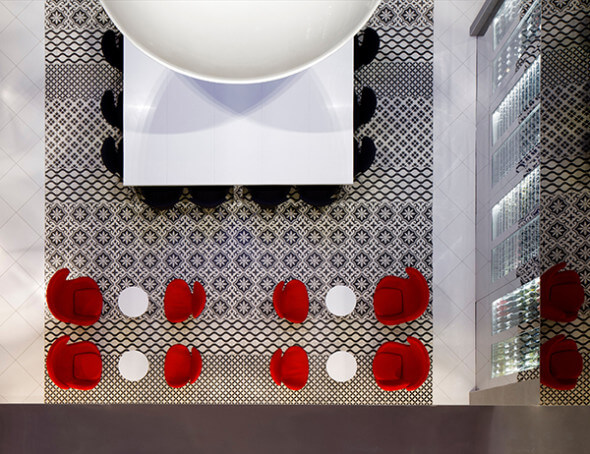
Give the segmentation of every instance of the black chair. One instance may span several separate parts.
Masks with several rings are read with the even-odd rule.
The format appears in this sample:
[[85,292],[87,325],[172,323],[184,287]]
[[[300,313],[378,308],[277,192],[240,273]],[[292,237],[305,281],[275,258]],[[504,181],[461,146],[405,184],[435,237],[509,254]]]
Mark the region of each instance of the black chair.
[[101,42],[101,48],[106,61],[112,66],[121,71],[123,71],[123,39],[121,35],[109,29],[103,36]]
[[364,137],[361,142],[360,147],[358,141],[354,140],[353,163],[354,173],[355,177],[359,174],[364,172],[368,170],[372,164],[375,158],[376,152],[376,147],[373,141],[368,137]]
[[377,99],[373,90],[367,87],[364,87],[361,92],[360,101],[355,94],[354,99],[354,107],[353,111],[354,115],[354,129],[356,130],[361,126],[369,122],[376,110],[377,104]]
[[282,203],[286,200],[291,188],[290,186],[285,186],[271,185],[269,186],[251,186],[247,187],[253,201],[263,207],[275,207]]
[[104,141],[101,150],[101,155],[103,163],[109,171],[122,177],[123,173],[123,142],[122,138],[116,146],[115,140],[109,136]]
[[337,185],[307,185],[305,186],[298,186],[297,189],[301,199],[305,202],[313,206],[318,207],[326,206],[334,202],[338,193],[340,192],[341,187]]
[[191,196],[190,200],[197,205],[204,208],[214,208],[226,201],[227,196],[230,192],[232,186],[193,186],[188,188],[189,193]]
[[138,188],[143,197],[143,201],[148,205],[153,208],[160,210],[170,209],[178,202],[183,191],[183,188],[178,186],[146,186]]
[[374,59],[378,52],[380,43],[379,37],[376,31],[371,28],[367,28],[363,33],[363,39],[361,44],[357,34],[354,39],[354,68],[355,72],[360,67],[369,63]]
[[109,124],[121,130],[123,127],[123,92],[120,93],[117,98],[117,102],[115,103],[114,95],[111,90],[107,90],[102,96],[100,106],[102,115]]

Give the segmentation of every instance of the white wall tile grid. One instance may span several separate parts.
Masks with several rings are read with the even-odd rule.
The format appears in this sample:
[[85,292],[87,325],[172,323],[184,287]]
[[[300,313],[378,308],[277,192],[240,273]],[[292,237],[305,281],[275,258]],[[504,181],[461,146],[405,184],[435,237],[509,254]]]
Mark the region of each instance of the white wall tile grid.
[[484,1],[457,1],[434,0],[434,200],[433,205],[434,227],[433,310],[434,326],[433,402],[440,405],[469,404],[469,393],[475,386],[475,165],[476,39],[469,35],[469,29]]
[[44,294],[43,271],[43,207],[44,203],[43,174],[44,132],[43,118],[44,80],[43,57],[43,1],[2,1],[0,3],[0,402],[43,402],[43,316]]

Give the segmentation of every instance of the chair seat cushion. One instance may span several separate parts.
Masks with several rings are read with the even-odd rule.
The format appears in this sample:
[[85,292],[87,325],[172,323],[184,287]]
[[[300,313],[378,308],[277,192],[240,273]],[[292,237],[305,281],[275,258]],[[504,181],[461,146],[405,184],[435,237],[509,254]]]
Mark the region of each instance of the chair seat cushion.
[[77,379],[87,381],[95,381],[100,379],[102,370],[102,362],[100,356],[94,353],[83,353],[79,354],[76,354],[73,359],[73,376]]
[[305,284],[298,280],[290,280],[286,285],[283,280],[277,284],[273,293],[273,303],[275,310],[280,318],[285,318],[293,323],[303,323],[307,317],[309,309],[309,298]]
[[550,300],[558,303],[560,308],[561,308],[566,312],[577,312],[582,304],[584,299],[584,288],[579,284],[565,283],[552,286],[550,292]]
[[270,366],[270,371],[273,381],[279,386],[284,383],[285,386],[293,390],[298,390],[304,387],[307,382],[309,374],[309,362],[307,354],[304,349],[298,346],[293,346],[288,348],[284,354],[280,348],[276,350],[271,359]]
[[309,302],[308,294],[305,285],[301,281],[293,280],[288,282],[284,289],[282,299],[287,303],[282,307],[286,318],[295,322],[300,322],[304,321],[308,314]]
[[309,373],[309,364],[306,352],[300,346],[293,346],[288,349],[283,356],[281,367],[281,377],[284,384],[289,388],[295,390],[303,388],[307,382]]
[[376,379],[385,381],[392,380],[398,380],[402,378],[402,365],[403,359],[400,355],[393,353],[381,353],[376,355],[373,364],[373,370]]
[[183,280],[179,279],[174,279],[167,287],[164,298],[164,304],[165,314],[168,320],[173,323],[177,323],[185,321],[192,313],[193,308],[192,305],[193,296],[187,283]]
[[403,313],[403,294],[399,289],[383,288],[376,291],[374,297],[374,306],[376,315],[384,317],[393,316]]
[[164,370],[166,382],[172,387],[181,387],[187,384],[189,380],[191,369],[191,356],[187,347],[180,344],[170,346],[165,358]]
[[82,289],[80,290],[75,290],[73,295],[74,299],[73,312],[81,316],[86,316],[95,317],[100,316],[102,307],[102,296],[99,290],[93,289]]
[[583,360],[579,352],[572,350],[567,351],[562,351],[551,354],[550,365],[551,372],[557,379],[576,379],[581,374],[583,367]]

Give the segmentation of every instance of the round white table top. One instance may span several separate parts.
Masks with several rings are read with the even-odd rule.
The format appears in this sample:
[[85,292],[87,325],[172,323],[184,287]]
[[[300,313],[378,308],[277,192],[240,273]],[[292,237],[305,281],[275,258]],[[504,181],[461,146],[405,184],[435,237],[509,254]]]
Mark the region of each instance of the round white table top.
[[356,297],[352,289],[346,286],[338,285],[329,290],[326,296],[326,308],[333,314],[339,316],[345,316],[351,313],[354,309],[356,305]]
[[173,0],[161,1],[139,0],[101,0],[104,8],[119,30],[140,49],[159,62],[183,74],[213,82],[234,83],[258,83],[289,76],[310,66],[339,48],[352,37],[369,19],[379,4],[380,0],[208,0]]
[[147,374],[149,367],[149,363],[147,357],[141,352],[130,350],[132,351],[127,351],[121,355],[118,366],[120,374],[126,379],[130,381],[139,381]]
[[138,287],[128,287],[121,292],[118,298],[118,304],[122,313],[130,317],[137,317],[142,315],[147,310],[149,301],[147,293]]
[[326,368],[329,376],[336,381],[341,382],[345,382],[353,378],[357,370],[357,363],[355,357],[351,353],[344,351],[339,351],[330,355],[326,364]]

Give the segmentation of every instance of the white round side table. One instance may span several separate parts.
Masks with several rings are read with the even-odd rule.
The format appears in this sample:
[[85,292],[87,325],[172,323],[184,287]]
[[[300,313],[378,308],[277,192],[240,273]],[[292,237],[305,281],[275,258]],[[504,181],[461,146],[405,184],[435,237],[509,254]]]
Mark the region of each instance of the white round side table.
[[129,317],[139,317],[147,310],[149,301],[147,293],[139,287],[128,287],[121,292],[118,298],[118,304],[120,309],[123,314]]
[[356,297],[352,289],[346,286],[338,285],[329,290],[326,296],[326,306],[329,312],[337,316],[345,316],[351,313],[354,309],[356,305]]
[[134,350],[130,350],[123,353],[120,358],[118,365],[120,374],[126,379],[130,381],[139,381],[147,374],[149,367],[149,363],[147,358],[144,354]]
[[339,351],[330,355],[326,364],[326,368],[329,376],[337,382],[345,382],[353,378],[357,370],[357,363],[355,357],[351,353],[344,351]]

